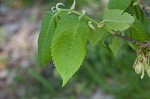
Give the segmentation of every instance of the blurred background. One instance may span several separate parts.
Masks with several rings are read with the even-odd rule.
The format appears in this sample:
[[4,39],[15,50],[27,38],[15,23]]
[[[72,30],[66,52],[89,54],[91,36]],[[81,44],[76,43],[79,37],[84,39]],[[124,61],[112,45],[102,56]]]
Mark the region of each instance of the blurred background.
[[[66,5],[65,8],[69,8],[72,4],[73,0],[0,0],[0,99],[149,99],[150,93],[150,79],[147,75],[141,80],[139,75],[137,75],[132,67],[136,57],[136,53],[129,46],[125,44],[119,52],[116,58],[113,55],[108,47],[105,47],[100,43],[93,47],[89,44],[87,44],[87,55],[85,60],[79,71],[73,76],[69,82],[65,87],[61,88],[62,81],[60,77],[57,73],[51,61],[47,67],[42,67],[39,61],[37,53],[37,42],[38,36],[40,29],[40,25],[42,17],[46,10],[50,10],[51,7],[55,6],[57,2],[62,2]],[[94,18],[100,18],[103,13],[107,8],[108,0],[76,0],[77,4],[77,9],[80,13],[83,8],[87,11],[88,15]]]

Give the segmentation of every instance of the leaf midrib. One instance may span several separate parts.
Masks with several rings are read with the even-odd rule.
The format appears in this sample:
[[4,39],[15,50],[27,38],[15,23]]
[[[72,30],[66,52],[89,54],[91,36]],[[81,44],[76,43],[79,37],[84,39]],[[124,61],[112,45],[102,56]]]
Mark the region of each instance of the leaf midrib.
[[129,21],[123,21],[111,20],[104,20],[104,22],[111,22],[124,23],[129,24]]

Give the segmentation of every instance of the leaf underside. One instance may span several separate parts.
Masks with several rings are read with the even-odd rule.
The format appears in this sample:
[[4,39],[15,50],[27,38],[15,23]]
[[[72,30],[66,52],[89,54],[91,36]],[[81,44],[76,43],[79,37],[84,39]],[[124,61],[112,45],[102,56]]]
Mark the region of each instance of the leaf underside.
[[58,72],[61,76],[63,80],[63,82],[62,86],[64,86],[72,76],[79,68],[82,63],[84,58],[86,54],[86,44],[88,36],[89,31],[89,27],[88,27],[87,23],[86,23],[78,18],[77,16],[71,15],[67,15],[61,19],[58,24],[52,40],[51,53],[52,51],[52,58],[56,67],[56,68]]

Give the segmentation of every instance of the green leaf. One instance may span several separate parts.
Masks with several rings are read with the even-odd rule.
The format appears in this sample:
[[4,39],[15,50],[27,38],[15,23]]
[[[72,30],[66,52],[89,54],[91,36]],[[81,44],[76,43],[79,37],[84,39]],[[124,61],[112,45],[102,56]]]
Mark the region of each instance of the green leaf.
[[95,46],[101,39],[102,41],[102,39],[107,32],[107,31],[102,28],[99,28],[95,30],[91,29],[90,28],[90,33],[88,38],[89,42],[93,45],[91,46]]
[[66,16],[62,18],[59,22],[53,37],[52,42],[51,50],[52,52],[52,58],[56,67],[56,68],[58,72],[61,76],[63,80],[63,82],[62,86],[64,86],[72,76],[79,68],[82,63],[84,58],[86,54],[86,44],[89,32],[89,28],[87,24],[87,23],[83,22],[85,21],[79,20],[79,17],[72,15],[66,15]]
[[132,0],[109,0],[108,8],[111,9],[117,9],[126,10],[129,5],[130,5],[131,1]]
[[54,20],[55,16],[54,18],[55,13],[53,12],[51,12],[47,11],[42,21],[41,28],[38,40],[38,52],[40,60],[43,66],[45,66],[48,62],[49,60],[50,62],[51,57],[51,53],[50,49],[52,37],[54,33],[55,29],[55,22]]
[[106,11],[103,17],[104,25],[106,28],[114,31],[123,31],[129,28],[132,23],[134,22],[134,18],[129,14],[125,12],[126,13],[122,13],[125,11],[117,9],[113,9],[111,10]]
[[[146,30],[144,26],[139,20],[135,20],[135,21],[129,30],[129,31],[126,35],[133,40],[140,41],[138,42],[143,42],[149,40],[149,37],[147,33],[146,34]],[[135,44],[133,44],[134,49],[140,48],[139,47],[139,46]]]
[[113,34],[107,33],[106,33],[102,39],[102,42],[103,46],[107,46],[111,44],[113,36],[111,35]]
[[141,41],[142,42],[146,40],[147,39],[146,34],[146,33],[145,29],[143,25],[140,21],[136,20],[133,24],[130,29],[131,38],[134,40]]
[[119,38],[115,37],[113,37],[112,42],[109,46],[109,47],[113,53],[116,58],[118,52],[120,48],[120,43]]
[[143,24],[145,28],[147,34],[149,38],[148,38],[150,42],[150,21],[144,20],[144,23]]
[[144,15],[143,11],[140,6],[141,5],[136,5],[133,7],[133,11],[135,16],[138,20],[144,21]]

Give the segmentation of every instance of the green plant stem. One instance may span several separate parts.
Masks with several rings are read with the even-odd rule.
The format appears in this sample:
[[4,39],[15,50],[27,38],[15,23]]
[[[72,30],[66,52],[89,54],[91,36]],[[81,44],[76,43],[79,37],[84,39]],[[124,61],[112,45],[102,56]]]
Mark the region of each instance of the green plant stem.
[[98,25],[100,23],[96,21],[89,17],[85,15],[83,15],[80,13],[74,10],[66,9],[61,9],[58,11],[62,12],[62,11],[66,12],[70,12],[80,16],[82,16],[86,19]]

